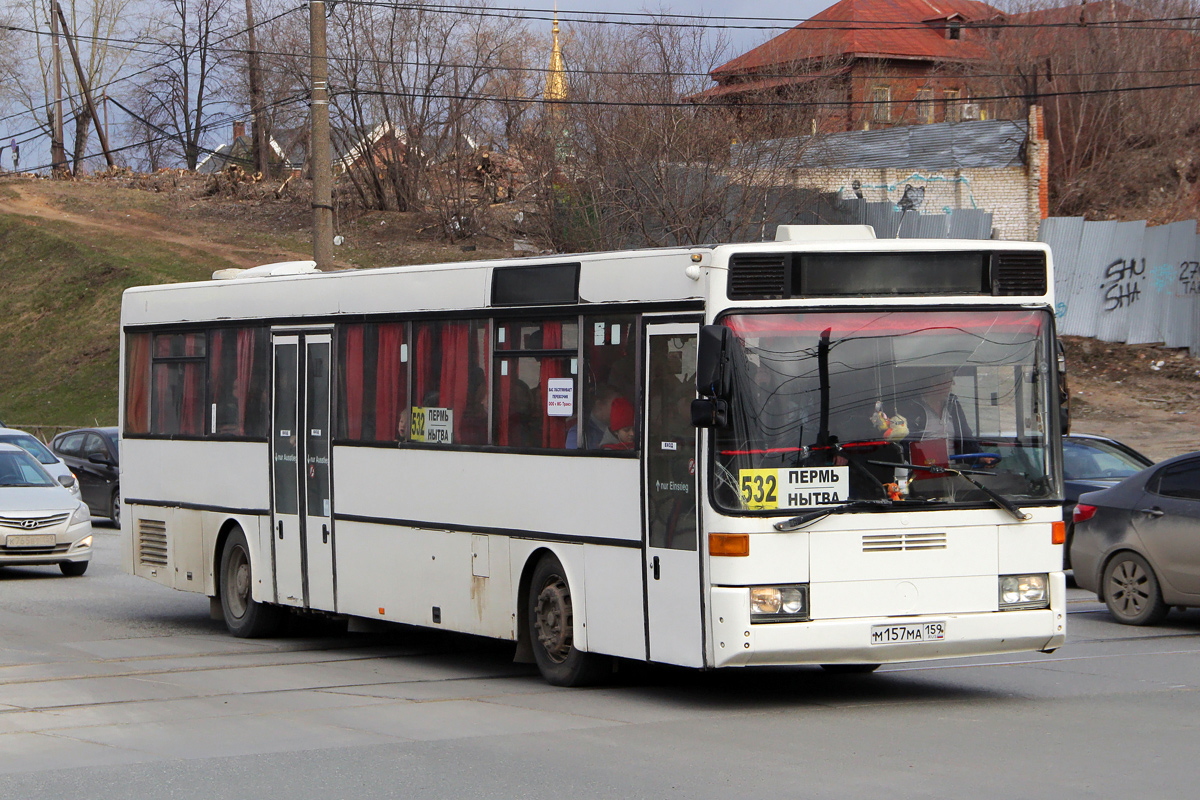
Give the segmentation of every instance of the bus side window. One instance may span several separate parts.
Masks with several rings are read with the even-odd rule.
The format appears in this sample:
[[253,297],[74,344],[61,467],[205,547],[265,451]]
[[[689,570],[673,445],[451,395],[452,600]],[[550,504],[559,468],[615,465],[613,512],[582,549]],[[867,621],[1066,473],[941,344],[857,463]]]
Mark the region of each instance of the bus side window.
[[430,444],[454,444],[483,445],[488,443],[488,398],[490,347],[488,322],[481,320],[424,322],[414,324],[413,385],[410,440]]
[[624,407],[619,398],[636,408],[639,397],[636,376],[636,317],[632,315],[585,317],[583,329],[583,400],[580,418],[583,422],[568,433],[566,447],[593,450],[610,448],[618,442],[616,433],[611,429],[613,404]]
[[150,353],[151,335],[147,333],[131,333],[126,335],[125,368],[125,434],[144,434],[149,432],[150,394]]
[[564,449],[577,416],[578,374],[578,320],[522,321],[497,320],[495,324],[495,371],[493,413],[493,443],[501,446],[544,449]]
[[343,325],[339,327],[337,347],[338,359],[337,385],[338,401],[338,438],[355,441],[394,442],[406,440],[409,417],[407,346],[407,324],[398,322]]
[[206,339],[204,332],[184,332],[179,333],[155,334],[153,344],[151,382],[151,433],[162,435],[201,436],[204,431],[204,421]]
[[270,357],[266,327],[216,329],[210,332],[209,351],[209,383],[213,407],[209,425],[208,434],[256,437],[265,437],[267,433],[267,380],[270,370]]

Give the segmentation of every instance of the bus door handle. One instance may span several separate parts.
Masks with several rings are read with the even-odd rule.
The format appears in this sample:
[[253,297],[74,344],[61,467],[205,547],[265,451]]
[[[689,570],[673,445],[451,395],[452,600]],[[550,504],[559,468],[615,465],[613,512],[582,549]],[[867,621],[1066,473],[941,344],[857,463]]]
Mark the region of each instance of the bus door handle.
[[329,532],[327,524],[322,524],[322,539],[323,543],[328,544],[329,540]]
[[281,541],[284,537],[283,530],[283,523],[281,519],[278,523],[278,537]]
[[655,580],[660,580],[660,560],[658,556],[654,556],[651,563],[652,573]]

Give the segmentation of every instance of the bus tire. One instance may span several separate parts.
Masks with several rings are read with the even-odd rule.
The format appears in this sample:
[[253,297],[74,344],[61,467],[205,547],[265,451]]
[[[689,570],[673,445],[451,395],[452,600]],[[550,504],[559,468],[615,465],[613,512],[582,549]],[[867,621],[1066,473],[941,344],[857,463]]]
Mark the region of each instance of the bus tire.
[[595,683],[605,672],[610,660],[605,657],[582,651],[574,645],[574,625],[571,592],[564,569],[558,559],[552,555],[544,555],[534,570],[529,586],[528,607],[528,629],[535,660],[539,670],[546,681],[555,686],[575,687]]
[[868,674],[873,672],[881,666],[880,664],[821,664],[822,669],[831,674]]
[[220,563],[220,585],[219,590],[224,621],[230,633],[239,638],[261,638],[271,636],[278,631],[284,620],[284,611],[278,607],[253,600],[251,590],[253,573],[246,536],[239,526],[230,532],[223,548]]

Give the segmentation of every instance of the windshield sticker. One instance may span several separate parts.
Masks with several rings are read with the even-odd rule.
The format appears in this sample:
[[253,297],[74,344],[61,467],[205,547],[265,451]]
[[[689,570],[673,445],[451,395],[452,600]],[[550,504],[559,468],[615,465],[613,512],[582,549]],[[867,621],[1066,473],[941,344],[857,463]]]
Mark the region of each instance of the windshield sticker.
[[453,409],[430,407],[412,407],[411,441],[446,444],[453,442]]
[[787,509],[809,508],[841,504],[848,501],[849,466],[831,466],[772,469],[743,469],[739,471],[739,487],[744,508],[754,510]]

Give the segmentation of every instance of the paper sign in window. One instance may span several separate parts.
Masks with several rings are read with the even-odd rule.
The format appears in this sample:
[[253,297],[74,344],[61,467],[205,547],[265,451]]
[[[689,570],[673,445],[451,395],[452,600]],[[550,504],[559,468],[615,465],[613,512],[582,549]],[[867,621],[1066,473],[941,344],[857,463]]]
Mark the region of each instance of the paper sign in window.
[[553,417],[568,417],[573,416],[574,381],[570,378],[549,378],[547,382],[547,415]]

